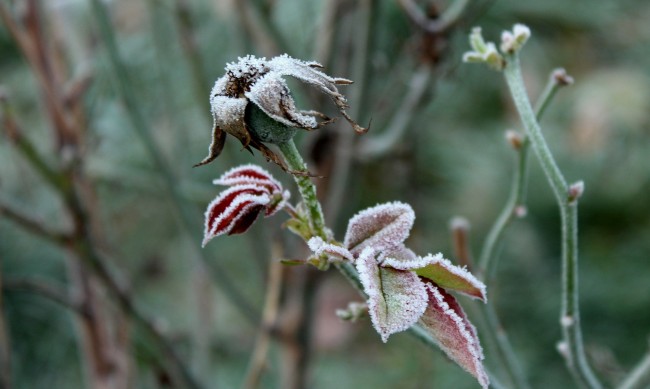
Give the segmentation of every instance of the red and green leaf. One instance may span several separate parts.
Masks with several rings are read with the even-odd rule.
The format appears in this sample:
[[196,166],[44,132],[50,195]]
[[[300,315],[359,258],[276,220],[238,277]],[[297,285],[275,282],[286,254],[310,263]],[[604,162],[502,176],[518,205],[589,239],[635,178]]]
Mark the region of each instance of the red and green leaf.
[[373,248],[367,247],[362,252],[356,262],[361,282],[368,297],[368,307],[373,325],[385,343],[391,334],[403,331],[411,327],[425,311],[427,304],[427,295],[425,287],[413,271],[402,271],[378,266]]
[[457,364],[475,377],[483,388],[487,388],[489,384],[489,379],[482,363],[483,354],[475,328],[470,322],[456,299],[434,283],[423,279],[428,296],[428,306],[418,323],[435,339],[442,350]]
[[409,235],[415,219],[415,215],[411,207],[407,204],[396,202],[392,202],[375,206],[362,211],[350,219],[344,241],[344,245],[355,255],[359,255],[365,247],[371,247],[377,252],[390,249],[403,243]]

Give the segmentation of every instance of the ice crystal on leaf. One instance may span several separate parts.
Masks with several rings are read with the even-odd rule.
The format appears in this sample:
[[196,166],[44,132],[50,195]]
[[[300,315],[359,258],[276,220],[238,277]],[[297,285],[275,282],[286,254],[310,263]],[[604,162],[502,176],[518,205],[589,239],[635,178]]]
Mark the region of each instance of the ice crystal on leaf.
[[483,354],[476,331],[467,318],[463,310],[455,298],[431,282],[426,282],[425,285],[428,296],[428,305],[419,322],[436,340],[443,351],[460,366],[475,377],[483,388],[487,388],[490,382],[482,364]]
[[[250,119],[254,108],[260,109],[268,118],[290,128],[315,129],[331,120],[318,111],[302,111],[297,108],[284,77],[289,76],[316,87],[331,98],[339,110],[356,132],[361,133],[367,130],[353,121],[345,111],[348,106],[345,97],[339,93],[336,84],[351,84],[350,80],[330,76],[316,69],[322,67],[319,63],[303,61],[292,58],[286,54],[269,60],[252,56],[240,57],[237,62],[229,63],[225,68],[226,74],[216,81],[210,96],[211,109],[214,121],[211,141],[208,156],[194,166],[204,165],[214,160],[222,151],[225,141],[226,133],[236,137],[246,150],[257,149],[269,160],[287,170],[282,160],[262,142],[278,143],[285,142],[292,133],[285,127],[279,130],[280,134],[276,137],[272,134],[261,137]],[[326,119],[321,124],[316,118]]]
[[333,261],[347,260],[355,264],[362,285],[367,296],[368,311],[374,327],[385,343],[391,334],[406,330],[418,321],[437,341],[444,352],[463,368],[475,376],[483,388],[488,386],[488,378],[482,366],[483,355],[476,332],[453,296],[447,293],[445,289],[456,291],[485,302],[487,298],[485,285],[464,268],[454,265],[440,254],[421,257],[405,246],[404,242],[409,235],[415,219],[414,212],[408,204],[394,202],[375,206],[358,213],[349,222],[343,246],[317,238],[309,240],[309,247],[317,256],[326,255]]
[[419,280],[416,274],[410,271],[402,271],[390,268],[378,266],[373,249],[367,246],[362,252],[356,264],[365,292],[368,296],[367,304],[373,325],[385,343],[391,334],[406,330],[416,323],[427,307],[427,295],[424,286]]
[[281,184],[276,180],[265,170],[255,165],[244,165],[232,169],[225,173],[218,179],[214,180],[214,184],[229,186],[231,187],[222,192],[209,204],[205,214],[205,226],[203,247],[214,237],[225,234],[231,235],[245,232],[254,222],[262,211],[269,217],[285,206],[290,196],[288,191],[284,191]]
[[402,243],[409,235],[415,219],[415,215],[411,207],[407,204],[399,202],[392,202],[373,207],[360,212],[350,219],[344,241],[344,245],[353,253],[358,255],[365,247],[373,247],[376,251],[381,251],[392,248]]

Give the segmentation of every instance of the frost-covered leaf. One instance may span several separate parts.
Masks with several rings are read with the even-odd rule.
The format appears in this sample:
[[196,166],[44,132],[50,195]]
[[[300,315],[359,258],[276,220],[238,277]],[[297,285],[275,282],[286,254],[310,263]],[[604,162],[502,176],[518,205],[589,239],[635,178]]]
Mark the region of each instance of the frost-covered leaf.
[[439,253],[435,255],[430,254],[424,257],[390,257],[384,260],[381,266],[386,266],[401,270],[413,270],[421,277],[431,280],[441,287],[446,289],[450,289],[487,302],[485,285],[464,268],[454,265]]
[[269,190],[269,194],[277,193],[282,191],[282,184],[274,178],[269,172],[259,166],[252,164],[245,164],[233,168],[224,173],[220,178],[213,180],[213,184],[218,185],[229,186],[249,184],[256,184],[264,186]]
[[483,388],[488,388],[489,380],[482,363],[483,357],[482,349],[474,327],[468,320],[464,312],[454,297],[447,293],[441,288],[437,287],[434,283],[427,281],[425,285],[428,296],[428,306],[419,321],[423,328],[427,330],[438,343],[441,349],[454,361],[465,370],[474,376]]
[[267,192],[263,187],[256,185],[238,185],[232,187],[221,193],[209,204],[205,214],[205,226],[204,237],[202,245],[204,246],[212,239],[217,236],[225,234],[229,235],[243,233],[250,227],[262,210],[268,205],[271,200]]
[[375,206],[362,211],[350,219],[344,241],[344,245],[355,255],[360,254],[365,247],[372,247],[377,251],[387,250],[399,245],[409,236],[410,230],[413,225],[415,219],[415,215],[411,207],[407,204],[399,202],[392,202]]
[[241,185],[255,185],[265,190],[269,196],[270,200],[265,212],[265,216],[271,216],[284,207],[290,198],[290,192],[283,190],[282,184],[278,181],[266,170],[256,165],[251,164],[247,164],[233,168],[226,172],[219,178],[212,181],[216,185],[232,186]]
[[340,260],[345,260],[353,262],[354,258],[350,252],[345,248],[325,241],[319,237],[312,237],[308,242],[309,248],[314,252],[315,256],[319,257],[324,254],[330,257],[336,258]]
[[427,294],[424,285],[414,272],[397,270],[378,266],[375,256],[375,251],[370,247],[366,247],[362,252],[356,262],[356,266],[365,292],[368,296],[368,307],[373,325],[385,343],[391,334],[405,330],[411,327],[423,313],[427,305]]

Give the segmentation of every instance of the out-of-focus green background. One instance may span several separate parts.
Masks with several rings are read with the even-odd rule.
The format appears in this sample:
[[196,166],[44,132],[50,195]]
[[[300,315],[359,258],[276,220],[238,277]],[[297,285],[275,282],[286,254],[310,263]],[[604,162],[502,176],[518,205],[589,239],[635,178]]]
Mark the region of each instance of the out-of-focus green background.
[[[539,95],[552,68],[563,66],[576,80],[575,84],[558,92],[541,125],[568,181],[585,180],[586,192],[580,203],[580,291],[585,344],[593,365],[607,385],[616,385],[648,350],[650,271],[650,2],[635,0],[470,1],[461,22],[445,36],[427,37],[410,21],[395,0],[175,0],[105,1],[119,50],[126,68],[132,103],[127,104],[90,0],[51,0],[38,2],[47,43],[60,54],[67,75],[89,74],[92,82],[82,98],[86,119],[84,172],[97,194],[96,210],[102,250],[110,254],[112,269],[128,282],[137,305],[167,334],[200,381],[210,388],[238,388],[244,380],[260,325],[244,316],[240,305],[223,292],[222,277],[226,277],[260,317],[264,302],[269,262],[279,259],[272,242],[284,242],[284,256],[305,255],[304,244],[281,227],[285,214],[259,221],[247,235],[217,238],[199,252],[203,209],[219,191],[210,181],[237,163],[258,163],[273,172],[299,199],[290,176],[245,151],[230,137],[224,155],[206,167],[190,168],[206,154],[212,128],[207,93],[227,62],[247,54],[270,56],[286,52],[297,58],[323,61],[328,73],[357,81],[340,89],[348,96],[352,113],[361,124],[372,123],[368,138],[379,136],[399,113],[405,97],[425,79],[424,94],[406,118],[405,132],[387,153],[365,159],[356,151],[336,220],[328,220],[340,240],[349,216],[379,202],[399,200],[412,204],[418,217],[409,244],[417,253],[440,252],[453,257],[448,222],[458,214],[471,221],[471,247],[477,255],[485,235],[506,201],[516,157],[504,139],[504,130],[521,128],[501,75],[485,67],[461,63],[471,26],[482,25],[485,38],[497,40],[501,31],[518,22],[527,24],[533,33],[521,56],[530,96]],[[560,339],[560,223],[556,202],[535,159],[531,161],[527,216],[507,231],[499,256],[497,277],[487,290],[533,387],[574,387],[555,345]],[[397,334],[383,345],[368,321],[341,323],[333,312],[358,296],[337,272],[319,277],[313,309],[308,388],[475,388],[475,380],[439,353],[434,353],[407,334]],[[89,386],[79,339],[79,325],[70,312],[35,293],[5,287],[2,292],[2,313],[10,342],[11,377],[16,388],[73,388]],[[63,164],[65,152],[57,149],[37,80],[5,26],[0,24],[0,83],[24,133],[53,167]],[[31,276],[68,289],[71,278],[66,251],[19,228],[17,224],[0,215],[0,254],[2,283]],[[5,134],[0,139],[0,197],[51,227],[64,229],[71,226],[58,195],[39,178]],[[128,109],[140,112],[160,154],[171,167],[174,183],[192,223],[185,227],[165,185],[164,175],[134,127]],[[128,347],[132,388],[162,387],[152,356],[138,352],[139,332],[129,327],[132,347]],[[341,120],[327,130],[302,134],[297,140],[304,150],[326,165],[341,156],[327,139],[351,129]],[[260,387],[282,387],[288,344],[274,338]],[[335,113],[332,104],[293,82],[297,105]],[[445,10],[448,1],[419,1],[422,8]],[[19,19],[25,1],[4,1]],[[281,307],[291,307],[293,288],[284,288]],[[495,371],[489,343],[485,344],[487,367]],[[284,269],[287,280],[303,277],[297,269]],[[294,313],[280,308],[280,324]],[[474,301],[462,300],[472,317]],[[369,20],[369,40],[360,45]],[[430,74],[414,78],[427,65]],[[199,265],[201,252],[208,266]],[[358,146],[363,139],[350,137]],[[365,72],[365,81],[354,77]]]

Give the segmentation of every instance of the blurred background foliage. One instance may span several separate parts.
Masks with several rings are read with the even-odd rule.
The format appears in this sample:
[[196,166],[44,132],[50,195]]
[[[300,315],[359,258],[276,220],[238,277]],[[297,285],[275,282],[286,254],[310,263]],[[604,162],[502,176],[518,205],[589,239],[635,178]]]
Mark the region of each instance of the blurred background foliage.
[[[440,252],[453,257],[448,221],[461,214],[471,222],[471,247],[477,255],[485,236],[507,198],[516,156],[504,140],[504,130],[520,126],[501,76],[483,67],[464,65],[460,61],[471,26],[482,25],[485,37],[496,40],[500,31],[520,21],[532,28],[533,36],[523,53],[523,68],[531,97],[539,95],[551,70],[562,65],[577,82],[559,92],[541,123],[568,181],[585,180],[586,192],[580,203],[581,303],[586,349],[598,373],[609,386],[617,383],[648,350],[650,275],[650,59],[650,2],[635,0],[469,1],[458,23],[443,33],[428,35],[411,22],[397,1],[361,0],[51,0],[45,1],[1,0],[20,26],[26,9],[36,3],[43,37],[69,88],[78,79],[89,81],[78,99],[83,114],[81,139],[72,152],[61,145],[48,114],[47,98],[5,21],[0,27],[0,83],[6,98],[4,118],[10,111],[24,134],[53,169],[64,168],[71,153],[84,160],[82,175],[93,191],[92,211],[99,250],[108,254],[110,270],[131,287],[128,292],[139,308],[171,342],[186,365],[205,387],[238,388],[251,374],[251,354],[263,332],[272,336],[260,387],[291,387],[306,368],[302,384],[312,388],[472,388],[477,383],[440,353],[433,353],[407,334],[396,335],[384,346],[367,321],[340,323],[333,311],[360,297],[334,270],[324,275],[300,268],[283,268],[277,320],[260,327],[269,276],[277,259],[305,256],[304,245],[281,227],[283,215],[259,222],[246,236],[220,237],[201,250],[202,211],[219,190],[209,183],[224,171],[239,163],[258,162],[292,189],[291,178],[229,138],[223,155],[208,167],[190,168],[206,154],[211,126],[207,92],[226,64],[246,54],[272,56],[286,52],[295,58],[321,60],[329,74],[351,78],[356,84],[344,87],[353,115],[362,125],[372,120],[370,133],[359,139],[342,120],[319,132],[300,134],[299,143],[325,178],[317,180],[331,226],[340,240],[349,216],[378,202],[401,200],[413,205],[418,218],[409,244],[417,253]],[[0,217],[0,251],[5,354],[10,357],[10,376],[15,388],[98,387],[91,377],[81,322],[67,309],[31,289],[14,287],[22,280],[39,280],[75,298],[79,293],[71,252],[22,228],[9,217]],[[488,292],[533,387],[572,387],[570,376],[555,348],[560,334],[560,225],[556,202],[535,160],[531,163],[526,218],[513,222],[499,251],[497,275]],[[0,139],[0,200],[51,228],[65,230],[75,225],[60,195],[40,178],[6,133]],[[96,288],[111,339],[128,338],[111,356],[126,364],[126,383],[137,388],[166,387],[170,382],[152,340],[125,318],[99,280]],[[335,112],[331,103],[305,89],[297,89],[297,105]],[[368,152],[373,142],[397,128],[399,136],[380,152]],[[454,1],[418,1],[419,6],[433,17]],[[121,64],[108,51],[107,32],[115,37]],[[484,343],[487,367],[499,375],[491,355],[492,346]],[[351,164],[342,172],[336,164],[351,154]],[[102,31],[101,12],[111,23]]]

